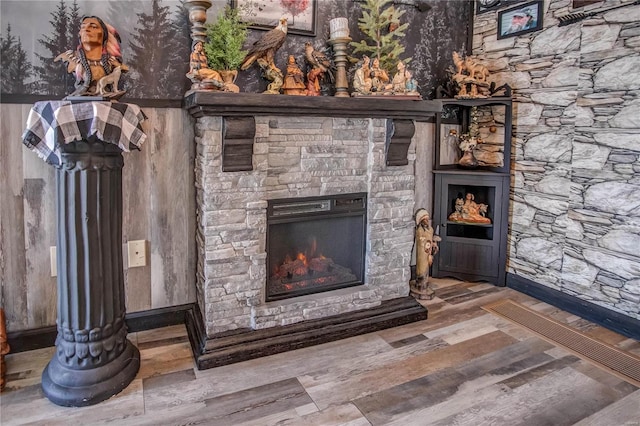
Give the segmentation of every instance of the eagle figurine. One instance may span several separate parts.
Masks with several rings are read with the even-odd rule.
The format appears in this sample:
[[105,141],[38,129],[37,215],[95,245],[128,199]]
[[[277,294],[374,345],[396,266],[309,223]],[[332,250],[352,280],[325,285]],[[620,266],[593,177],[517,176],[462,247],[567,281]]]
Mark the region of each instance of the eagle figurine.
[[276,52],[283,44],[286,38],[287,32],[287,18],[281,17],[277,26],[263,35],[260,39],[255,42],[245,57],[240,66],[240,70],[246,70],[257,60],[261,67],[265,68],[274,64],[274,57]]

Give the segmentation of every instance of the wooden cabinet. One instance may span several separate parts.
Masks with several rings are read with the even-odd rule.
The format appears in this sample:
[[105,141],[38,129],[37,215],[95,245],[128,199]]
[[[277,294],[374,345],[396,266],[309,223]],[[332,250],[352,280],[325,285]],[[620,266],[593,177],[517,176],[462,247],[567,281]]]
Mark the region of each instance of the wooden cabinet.
[[[505,286],[510,183],[512,106],[510,98],[487,98],[489,99],[443,100],[443,113],[436,115],[436,128],[434,211],[434,227],[442,239],[439,252],[434,261],[431,272],[434,277],[451,277],[471,281],[485,281],[501,286]],[[445,130],[457,124],[461,134],[468,133],[471,126],[479,133],[485,153],[478,155],[481,164],[473,168],[464,168],[448,157],[445,150],[452,151]]]

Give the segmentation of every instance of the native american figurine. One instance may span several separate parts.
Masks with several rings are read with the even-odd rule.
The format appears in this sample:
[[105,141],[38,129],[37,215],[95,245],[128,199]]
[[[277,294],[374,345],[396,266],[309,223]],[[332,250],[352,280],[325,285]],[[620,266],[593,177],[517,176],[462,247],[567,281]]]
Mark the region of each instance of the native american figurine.
[[488,210],[488,205],[481,203],[475,203],[475,196],[471,193],[467,193],[464,199],[460,198],[457,198],[455,204],[455,211],[449,215],[448,220],[454,222],[481,224],[490,224],[492,219],[486,217]]
[[371,92],[372,84],[372,80],[370,74],[370,58],[364,54],[362,58],[356,65],[357,68],[354,74],[352,85],[354,90],[351,95],[353,97],[365,95],[369,95]]
[[415,216],[416,227],[414,247],[416,259],[416,279],[410,281],[410,293],[417,299],[432,299],[435,293],[429,284],[428,280],[429,276],[429,271],[434,259],[433,257],[439,250],[438,242],[442,240],[439,236],[435,235],[433,227],[431,226],[429,213],[424,209],[417,209]]
[[256,61],[263,72],[263,76],[272,83],[264,93],[277,94],[280,90],[284,81],[282,71],[275,65],[274,60],[275,55],[278,50],[284,43],[287,33],[287,19],[283,17],[279,19],[279,24],[273,29],[265,33],[260,39],[256,41],[248,52],[240,66],[240,70],[247,70]]
[[81,19],[79,35],[79,44],[76,50],[68,50],[55,57],[54,62],[61,61],[67,65],[67,71],[75,76],[75,91],[68,96],[101,96],[111,99],[119,99],[126,91],[117,89],[121,74],[128,71],[128,67],[122,63],[122,56],[120,50],[120,37],[115,29],[96,16],[86,16]]
[[219,90],[237,93],[239,92],[239,87],[232,83],[225,83],[220,73],[210,68],[208,64],[208,60],[204,51],[202,41],[198,40],[193,42],[192,54],[190,54],[189,71],[186,76],[193,82],[192,89],[197,90]]

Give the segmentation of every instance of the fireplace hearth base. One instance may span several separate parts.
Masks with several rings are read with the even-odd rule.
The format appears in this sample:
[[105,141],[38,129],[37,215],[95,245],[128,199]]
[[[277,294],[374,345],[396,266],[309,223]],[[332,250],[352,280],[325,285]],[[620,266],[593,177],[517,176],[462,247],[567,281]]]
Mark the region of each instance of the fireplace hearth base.
[[245,330],[225,333],[207,339],[201,313],[198,307],[186,314],[187,329],[197,367],[200,370],[212,368],[338,340],[427,319],[428,311],[411,296],[384,301],[378,307],[317,319],[304,321],[289,325],[258,330]]

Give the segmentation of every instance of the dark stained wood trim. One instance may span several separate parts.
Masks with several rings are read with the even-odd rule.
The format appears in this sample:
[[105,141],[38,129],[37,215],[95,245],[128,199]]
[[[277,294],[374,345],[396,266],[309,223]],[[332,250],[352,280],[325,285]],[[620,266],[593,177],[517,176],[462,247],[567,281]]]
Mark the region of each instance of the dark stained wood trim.
[[633,339],[640,340],[640,321],[631,317],[561,292],[530,280],[508,272],[507,277],[507,286],[556,307]]
[[403,120],[397,119],[395,120],[388,120],[393,122],[393,126],[387,126],[387,129],[393,129],[392,133],[387,136],[386,166],[401,166],[408,165],[408,159],[407,155],[412,138],[415,132],[415,126],[413,120]]
[[441,111],[442,107],[440,100],[414,100],[369,97],[350,98],[336,97],[306,97],[279,95],[271,95],[248,93],[235,93],[196,91],[188,94],[184,99],[184,107],[196,118],[204,116],[230,116],[271,115],[336,117],[409,119],[424,121],[432,117],[436,113]]
[[256,131],[255,119],[252,115],[245,117],[223,117],[222,159],[222,169],[224,172],[243,171],[250,171],[254,169],[252,164],[254,140]]
[[289,325],[258,330],[244,330],[230,334],[224,333],[207,339],[204,345],[202,339],[204,326],[196,308],[187,317],[188,324],[192,321],[187,327],[198,369],[206,369],[320,344],[427,319],[427,309],[418,303],[414,298],[408,296],[382,302],[378,307],[312,320],[305,321]]
[[[186,304],[176,306],[161,308],[125,314],[125,319],[129,332],[136,332],[185,323],[185,319],[186,313],[194,310],[194,304]],[[6,333],[11,350],[11,353],[15,353],[54,346],[57,335],[57,330],[56,326],[49,326],[45,327]]]

